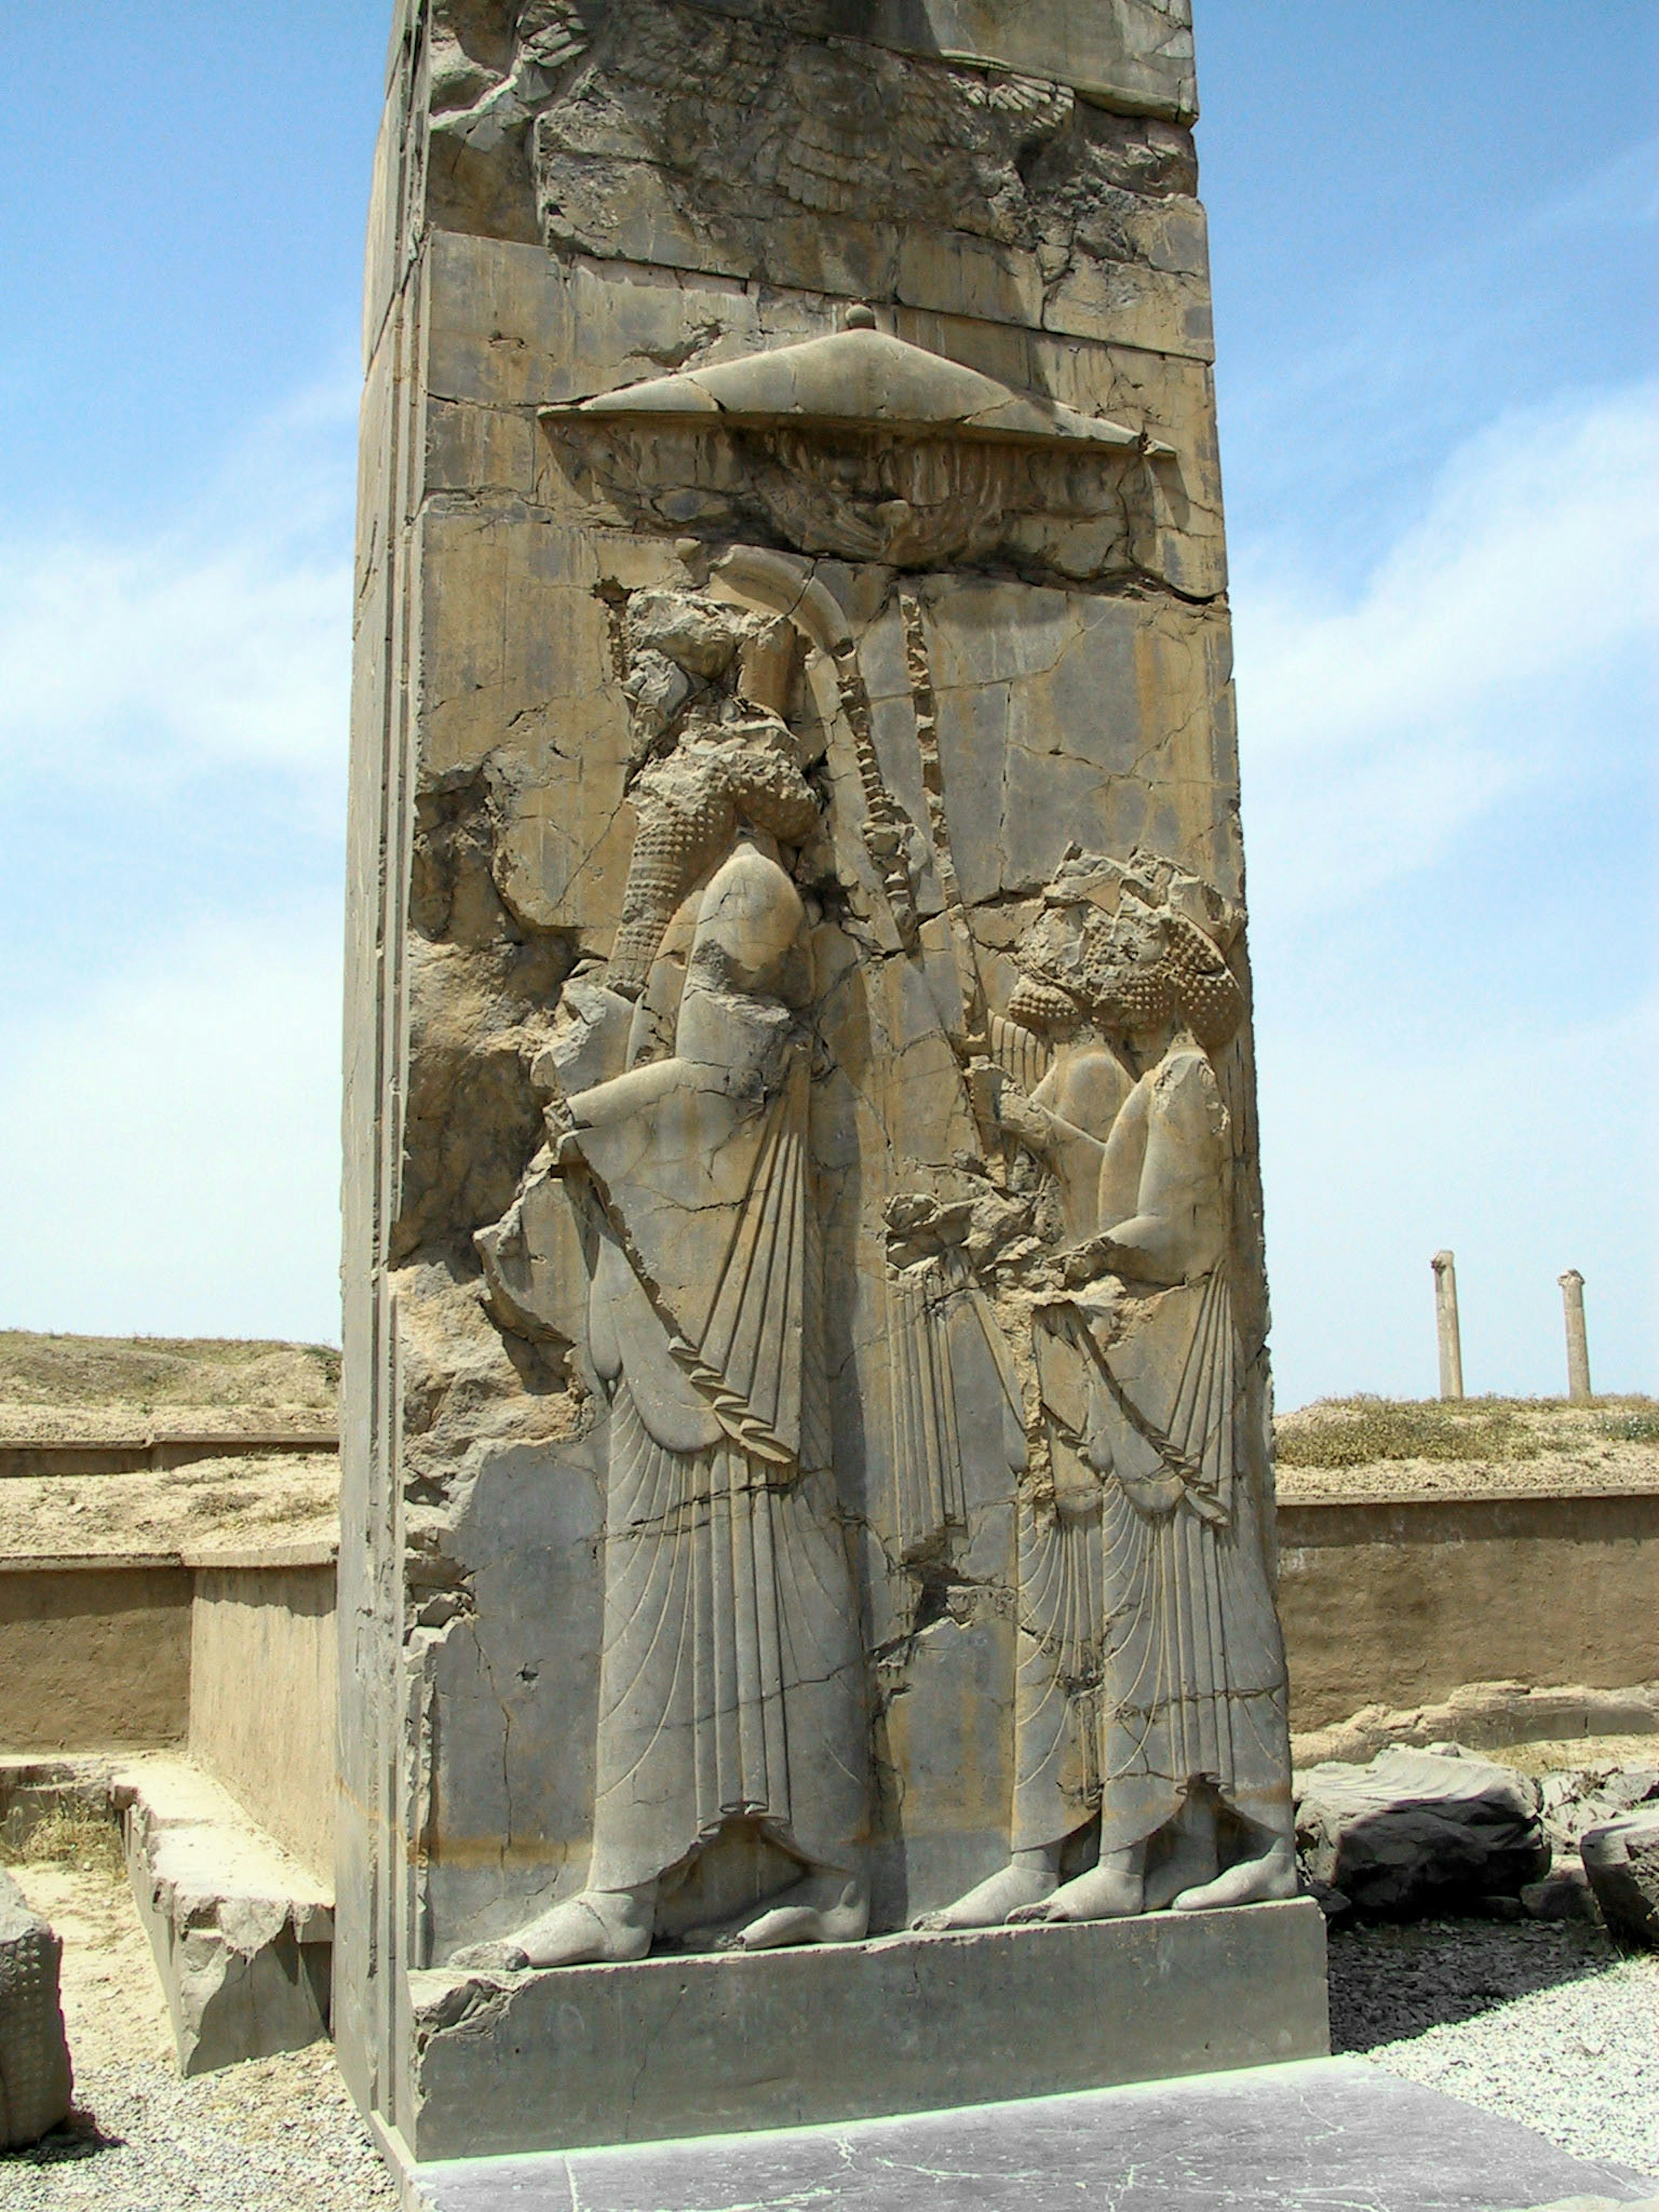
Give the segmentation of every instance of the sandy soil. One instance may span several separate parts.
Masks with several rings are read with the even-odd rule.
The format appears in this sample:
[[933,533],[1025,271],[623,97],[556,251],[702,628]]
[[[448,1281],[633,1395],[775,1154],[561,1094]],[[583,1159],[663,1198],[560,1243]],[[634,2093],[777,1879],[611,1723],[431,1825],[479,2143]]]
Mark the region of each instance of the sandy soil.
[[0,1438],[142,1437],[153,1433],[311,1431],[332,1426],[336,1413],[340,1355],[332,1347],[240,1340],[105,1339],[0,1330]]
[[337,1540],[339,1471],[335,1454],[285,1454],[201,1461],[177,1469],[134,1474],[0,1479],[0,1557],[176,1553],[186,1548],[230,1549],[260,1542],[307,1543]]
[[166,2004],[148,1942],[124,1875],[102,1867],[74,1866],[53,1860],[27,1860],[9,1869],[30,1906],[46,1918],[64,1943],[60,1985],[67,2038],[78,2081],[82,2070],[122,2059],[173,2063],[173,2046]]
[[1539,1778],[1551,1773],[1587,1769],[1659,1768],[1659,1734],[1600,1735],[1510,1743],[1484,1749],[1480,1755]]

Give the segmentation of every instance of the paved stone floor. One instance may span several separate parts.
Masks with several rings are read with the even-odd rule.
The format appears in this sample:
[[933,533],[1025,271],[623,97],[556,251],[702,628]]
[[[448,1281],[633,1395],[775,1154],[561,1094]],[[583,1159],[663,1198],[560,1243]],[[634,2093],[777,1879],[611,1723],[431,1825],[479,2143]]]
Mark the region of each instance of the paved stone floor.
[[1573,2159],[1529,2130],[1355,2061],[1335,2058],[1160,2084],[823,2128],[514,2160],[463,2161],[423,2169],[421,2183],[433,2212],[1513,2212],[1587,2197],[1634,2205],[1652,2199],[1653,2185],[1625,2167]]

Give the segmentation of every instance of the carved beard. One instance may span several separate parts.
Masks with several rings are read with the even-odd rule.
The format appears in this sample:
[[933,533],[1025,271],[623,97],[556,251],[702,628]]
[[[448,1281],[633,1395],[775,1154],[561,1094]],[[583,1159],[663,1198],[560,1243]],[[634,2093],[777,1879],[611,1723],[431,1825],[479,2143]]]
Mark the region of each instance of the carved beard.
[[1022,975],[1009,999],[1007,1018],[1022,1027],[1038,1035],[1048,1030],[1066,1027],[1079,1019],[1079,1009],[1069,994],[1057,986],[1030,975]]
[[1109,1018],[1115,1018],[1133,1030],[1154,1029],[1182,1010],[1182,1003],[1168,964],[1161,959],[1156,966],[1121,971],[1112,978],[1108,994],[1103,994],[1101,1012]]
[[1243,994],[1218,949],[1202,932],[1183,917],[1173,916],[1169,928],[1166,975],[1197,1040],[1207,1053],[1216,1053],[1228,1043],[1243,1018]]

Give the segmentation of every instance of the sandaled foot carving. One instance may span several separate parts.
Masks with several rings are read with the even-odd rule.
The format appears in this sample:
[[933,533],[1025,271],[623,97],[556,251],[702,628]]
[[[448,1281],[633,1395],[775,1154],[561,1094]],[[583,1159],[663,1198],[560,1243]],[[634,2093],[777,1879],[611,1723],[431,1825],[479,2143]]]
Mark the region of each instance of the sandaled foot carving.
[[589,1891],[563,1901],[509,1938],[473,1945],[458,1953],[450,1963],[454,1968],[508,1972],[589,1963],[620,1963],[643,1958],[650,1948],[655,1893]]
[[684,1946],[690,1950],[724,1949],[756,1951],[807,1943],[859,1941],[868,1932],[869,1893],[864,1882],[832,1871],[808,1874],[773,1898],[726,1922],[687,1931]]
[[951,1905],[921,1915],[911,1923],[916,1930],[927,1932],[988,1928],[1004,1924],[1019,1908],[1041,1905],[1054,1893],[1057,1878],[1051,1867],[1024,1864],[1016,1860],[971,1888]]
[[1017,1909],[1007,1915],[1011,1923],[1087,1922],[1139,1914],[1144,1907],[1144,1882],[1140,1872],[1103,1862],[1058,1887],[1048,1899]]
[[1294,1844],[1279,1839],[1262,1856],[1235,1863],[1213,1880],[1181,1893],[1173,1901],[1176,1911],[1195,1911],[1251,1903],[1293,1898],[1298,1892]]

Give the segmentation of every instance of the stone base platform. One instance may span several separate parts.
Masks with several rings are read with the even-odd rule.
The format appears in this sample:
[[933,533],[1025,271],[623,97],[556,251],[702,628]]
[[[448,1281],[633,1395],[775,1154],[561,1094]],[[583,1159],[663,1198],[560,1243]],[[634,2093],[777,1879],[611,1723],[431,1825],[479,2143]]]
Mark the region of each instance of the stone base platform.
[[1652,2182],[1625,2167],[1572,2157],[1528,2129],[1353,2059],[1322,2059],[1227,2074],[825,2128],[514,2159],[463,2160],[421,2169],[404,2183],[409,2212],[757,2212],[760,2207],[810,2206],[830,2212],[1659,2212]]
[[1322,2056],[1328,2050],[1323,1920],[1310,1899],[1198,1914],[1161,1913],[1096,1924],[881,1937],[865,1943],[742,1955],[690,1956],[516,1974],[413,1974],[413,2095],[394,2151],[418,2162],[782,2128],[1020,2099]]

